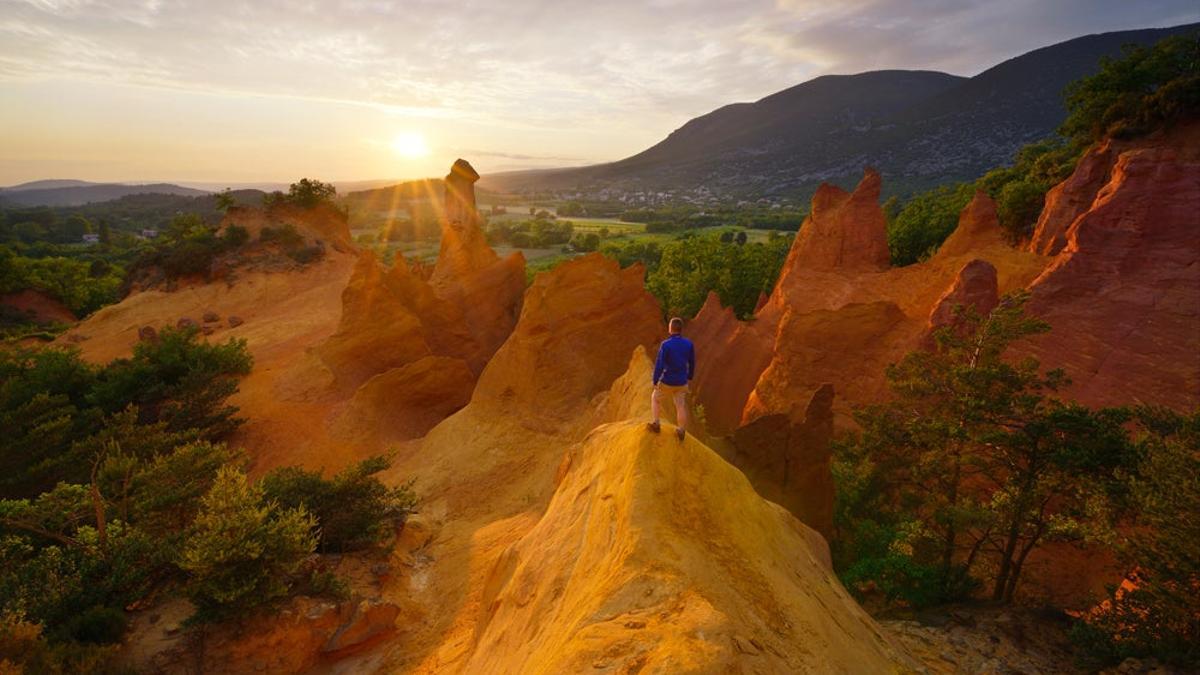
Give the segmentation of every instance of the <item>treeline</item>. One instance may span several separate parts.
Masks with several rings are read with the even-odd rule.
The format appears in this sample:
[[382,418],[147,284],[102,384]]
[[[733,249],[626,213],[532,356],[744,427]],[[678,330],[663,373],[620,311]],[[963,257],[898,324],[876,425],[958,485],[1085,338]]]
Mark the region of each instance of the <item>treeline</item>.
[[831,543],[836,571],[857,595],[872,588],[890,602],[918,609],[981,595],[1001,603],[1013,602],[1032,555],[1052,542],[1109,547],[1132,575],[1133,586],[1116,591],[1095,611],[1082,617],[1072,632],[1083,658],[1093,666],[1112,664],[1130,656],[1154,656],[1186,667],[1200,665],[1200,629],[1196,591],[1200,586],[1200,530],[1193,516],[1200,511],[1200,411],[1186,416],[1161,408],[1143,406],[1092,409],[1058,397],[1068,381],[1062,371],[1043,371],[1035,358],[1015,362],[1005,358],[1013,342],[1049,330],[1049,325],[1025,314],[1026,293],[1007,296],[987,317],[959,307],[958,324],[936,331],[936,349],[911,353],[886,371],[890,401],[857,410],[855,416],[860,429],[834,445],[835,532]]
[[228,400],[252,365],[243,340],[209,344],[197,340],[197,329],[165,329],[154,340],[138,343],[131,357],[94,367],[70,349],[0,351],[0,479],[5,497],[0,508],[0,663],[38,673],[94,672],[109,669],[126,628],[126,608],[166,594],[183,594],[196,609],[190,625],[268,609],[292,593],[344,597],[347,587],[311,555],[315,552],[357,550],[388,539],[415,503],[408,487],[388,488],[376,478],[389,464],[381,458],[370,459],[331,478],[296,468],[278,469],[256,483],[246,479],[244,455],[221,443],[241,422]]
[[725,306],[732,307],[737,317],[745,319],[752,315],[761,294],[770,293],[790,249],[792,237],[771,232],[766,242],[747,243],[744,233],[725,232],[719,235],[699,236],[691,233],[665,244],[633,240],[608,242],[601,245],[600,252],[616,260],[624,267],[638,262],[646,267],[646,288],[657,297],[666,314],[691,317],[699,311],[710,291],[715,291]]
[[1073,83],[1064,92],[1068,114],[1057,137],[1031,144],[1019,151],[1012,166],[992,170],[976,181],[941,187],[916,195],[903,204],[893,198],[884,206],[889,219],[888,236],[893,265],[907,265],[930,256],[955,228],[958,214],[978,188],[996,200],[1000,223],[1010,240],[1017,243],[1029,238],[1043,207],[1046,191],[1069,176],[1083,152],[1092,144],[1106,138],[1128,139],[1168,127],[1181,120],[1200,118],[1200,38],[1194,35],[1169,37],[1150,47],[1129,46],[1121,59],[1106,59],[1096,74]]

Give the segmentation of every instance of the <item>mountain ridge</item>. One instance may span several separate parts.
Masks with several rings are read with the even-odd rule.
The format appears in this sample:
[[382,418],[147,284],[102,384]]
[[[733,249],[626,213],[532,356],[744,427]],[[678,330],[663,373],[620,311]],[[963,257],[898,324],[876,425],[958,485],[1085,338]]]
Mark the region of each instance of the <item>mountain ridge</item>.
[[[627,190],[708,190],[737,194],[807,196],[821,181],[849,181],[866,165],[877,166],[899,193],[910,192],[949,182],[974,179],[994,166],[1006,164],[1024,143],[1051,136],[1066,115],[1061,93],[1066,84],[1096,71],[1102,58],[1118,55],[1125,44],[1149,44],[1170,35],[1200,32],[1200,22],[1192,24],[1087,35],[1022,53],[968,78],[930,71],[871,71],[850,75],[824,75],[748,103],[731,103],[688,121],[652,147],[624,159],[594,166],[491,174],[480,181],[483,188],[507,192]],[[890,99],[912,74],[925,74],[924,85],[949,84],[911,93],[909,105],[889,106]],[[829,83],[839,83],[858,90],[853,105],[828,105]],[[758,120],[766,116],[777,121],[764,126]],[[770,110],[787,101],[789,110]],[[824,115],[808,115],[824,105]]]

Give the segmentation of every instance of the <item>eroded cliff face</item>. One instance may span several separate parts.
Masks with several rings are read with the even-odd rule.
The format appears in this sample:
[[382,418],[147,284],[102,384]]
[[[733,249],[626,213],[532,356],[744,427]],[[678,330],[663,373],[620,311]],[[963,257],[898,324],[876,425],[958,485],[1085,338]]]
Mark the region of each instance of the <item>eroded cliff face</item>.
[[[1091,405],[1153,403],[1188,411],[1200,403],[1200,249],[1200,123],[1141,141],[1106,145],[1085,157],[1072,177],[1059,186],[1055,201],[1048,200],[1046,212],[1079,211],[1065,231],[1063,248],[1031,286],[1030,311],[1051,324],[1052,332],[1033,341],[1028,351],[1051,367],[1063,367],[1073,382],[1067,394]],[[1103,185],[1094,191],[1094,176],[1105,176]],[[1040,223],[1052,220],[1045,212]]]
[[524,259],[518,252],[502,261],[486,242],[475,206],[473,183],[479,177],[465,160],[458,160],[445,180],[441,249],[429,281],[416,274],[399,255],[388,271],[368,252],[362,254],[344,294],[338,331],[315,349],[334,377],[334,387],[353,394],[331,428],[341,438],[415,439],[469,400],[476,378],[515,326],[524,288]]
[[[1001,294],[1029,284],[1047,262],[1041,256],[1011,248],[1004,241],[992,200],[980,192],[962,212],[957,229],[929,261],[901,268],[889,268],[878,247],[882,240],[886,252],[886,222],[878,201],[880,177],[869,169],[852,194],[830,187],[819,190],[812,203],[812,214],[802,227],[772,293],[750,322],[739,322],[712,297],[689,326],[689,333],[712,342],[701,342],[702,361],[696,380],[696,394],[714,431],[727,434],[763,415],[785,414],[798,423],[803,419],[804,405],[827,382],[835,387],[834,415],[838,427],[851,425],[850,411],[856,406],[879,400],[886,392],[883,369],[923,343],[933,321],[944,321],[936,307],[959,300],[991,309],[977,287],[983,264],[993,270],[995,292]],[[949,315],[952,304],[939,311]],[[810,225],[814,234],[803,236]]]

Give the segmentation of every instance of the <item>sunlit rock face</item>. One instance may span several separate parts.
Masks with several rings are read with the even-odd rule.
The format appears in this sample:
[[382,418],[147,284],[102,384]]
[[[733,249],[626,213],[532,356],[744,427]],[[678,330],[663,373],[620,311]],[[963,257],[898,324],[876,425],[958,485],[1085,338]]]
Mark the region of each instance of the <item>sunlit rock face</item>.
[[599,427],[567,453],[554,494],[535,524],[498,554],[483,584],[470,654],[461,672],[481,673],[678,672],[905,672],[914,666],[847,593],[832,573],[824,540],[781,507],[758,496],[743,474],[692,437],[681,443],[669,434],[649,434],[641,423],[623,422]]
[[455,161],[450,171],[444,179],[445,193],[445,207],[444,214],[446,222],[452,226],[457,226],[472,222],[477,218],[476,204],[474,192],[474,183],[479,180],[479,175],[467,161],[460,158]]
[[651,348],[666,335],[658,303],[644,288],[644,269],[638,264],[622,270],[617,262],[595,252],[564,263],[546,273],[538,275],[526,293],[521,315],[516,329],[488,365],[480,379],[474,401],[502,405],[508,409],[527,409],[531,414],[552,419],[576,414],[581,406],[612,383],[626,369],[630,354],[636,346]]
[[[419,437],[444,417],[469,401],[475,379],[515,326],[524,290],[524,258],[518,253],[501,260],[486,242],[475,207],[473,183],[479,178],[468,162],[459,159],[445,179],[441,245],[438,260],[428,281],[415,273],[400,255],[387,270],[369,253],[363,253],[343,294],[342,316],[336,333],[315,349],[333,374],[336,387],[349,392],[371,385],[353,395],[353,402],[335,425],[344,437],[360,435],[364,426],[398,438]],[[388,392],[403,392],[402,400],[417,404],[418,412],[386,414],[376,408],[387,406],[392,399]],[[363,425],[350,424],[350,419],[369,422]]]
[[1114,158],[1114,142],[1110,140],[1088,150],[1079,161],[1071,176],[1051,189],[1046,196],[1045,205],[1040,215],[1029,245],[1029,250],[1046,255],[1056,255],[1066,246],[1068,233],[1077,218],[1090,209],[1098,193],[1109,181]]
[[[1031,286],[1030,311],[1049,323],[1053,331],[1035,340],[1030,350],[1049,366],[1064,368],[1073,382],[1069,394],[1089,404],[1157,403],[1188,411],[1200,403],[1200,292],[1200,124],[1192,124],[1167,134],[1136,141],[1109,144],[1081,162],[1074,175],[1058,187],[1058,201],[1048,202],[1047,211],[1066,209],[1065,202],[1085,203],[1095,176],[1108,176],[1088,205],[1071,208],[1079,212],[1065,232],[1062,250]],[[1042,242],[1051,243],[1047,225]],[[1045,212],[1040,223],[1052,222]]]
[[850,193],[830,184],[822,184],[813,196],[811,212],[801,227],[792,253],[796,263],[802,263],[807,269],[855,269],[880,270],[888,268],[890,256],[886,236],[886,220],[879,203],[882,178],[875,169],[867,168],[858,186]]

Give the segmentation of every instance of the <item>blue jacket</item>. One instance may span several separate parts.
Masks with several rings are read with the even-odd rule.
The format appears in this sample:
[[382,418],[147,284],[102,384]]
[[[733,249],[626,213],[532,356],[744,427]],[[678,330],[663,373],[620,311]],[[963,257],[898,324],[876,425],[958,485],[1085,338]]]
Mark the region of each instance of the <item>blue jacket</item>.
[[653,376],[653,382],[656,386],[660,382],[673,386],[681,386],[687,384],[693,377],[695,366],[694,346],[691,341],[679,335],[672,335],[661,343],[656,360]]

